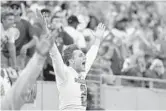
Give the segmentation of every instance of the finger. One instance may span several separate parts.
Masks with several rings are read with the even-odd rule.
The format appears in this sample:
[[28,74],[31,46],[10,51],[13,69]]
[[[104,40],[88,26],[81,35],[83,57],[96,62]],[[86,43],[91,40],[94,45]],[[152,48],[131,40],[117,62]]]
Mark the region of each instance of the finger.
[[97,26],[96,30],[98,30],[100,26],[100,22]]
[[103,24],[102,23],[101,28],[100,30],[104,31],[105,29],[105,25]]
[[94,36],[95,36],[95,32],[92,30],[90,30],[90,33]]
[[104,29],[105,28],[104,24],[101,24],[101,29]]
[[101,29],[102,23],[99,23],[98,27],[96,28]]
[[105,28],[105,25],[103,23],[102,25],[102,29],[104,32]]

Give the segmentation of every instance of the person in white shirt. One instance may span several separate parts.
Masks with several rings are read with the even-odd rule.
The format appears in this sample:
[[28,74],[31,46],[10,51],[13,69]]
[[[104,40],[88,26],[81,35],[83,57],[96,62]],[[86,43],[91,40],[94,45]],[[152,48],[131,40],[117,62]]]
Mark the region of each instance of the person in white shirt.
[[[16,55],[15,40],[19,35],[18,33],[19,33],[17,29],[13,26],[14,24],[14,14],[10,12],[6,11],[7,12],[2,12],[2,16],[0,17],[2,17],[1,30],[1,61],[2,59],[1,63],[1,67],[5,68],[10,67],[14,68],[15,70],[16,66]],[[5,56],[6,52],[8,56]]]
[[103,37],[105,29],[105,25],[104,25],[101,23],[100,23],[97,28],[94,34],[95,37],[96,35],[96,39],[94,43],[87,53],[86,55],[79,49],[77,45],[74,44],[69,46],[65,49],[63,53],[63,58],[60,54],[56,45],[54,44],[51,50],[50,51],[50,55],[52,60],[54,71],[56,75],[57,86],[59,93],[59,109],[62,110],[81,110],[85,111],[86,109],[87,90],[86,85],[85,79],[87,74],[89,71],[97,55],[100,44],[101,39],[103,39]]
[[85,39],[82,33],[76,30],[77,26],[78,26],[79,22],[76,16],[73,15],[69,17],[68,20],[68,24],[69,26],[64,27],[64,31],[68,33],[70,36],[71,37],[73,38],[74,44],[76,44],[79,48],[83,49],[86,48],[86,44]]

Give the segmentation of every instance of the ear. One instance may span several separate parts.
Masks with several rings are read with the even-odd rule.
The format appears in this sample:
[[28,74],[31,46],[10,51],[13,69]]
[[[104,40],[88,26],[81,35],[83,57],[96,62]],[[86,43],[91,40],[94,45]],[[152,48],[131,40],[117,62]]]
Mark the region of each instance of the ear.
[[3,24],[5,19],[3,17],[1,20]]
[[69,61],[70,66],[72,64],[74,64],[74,60],[71,58]]

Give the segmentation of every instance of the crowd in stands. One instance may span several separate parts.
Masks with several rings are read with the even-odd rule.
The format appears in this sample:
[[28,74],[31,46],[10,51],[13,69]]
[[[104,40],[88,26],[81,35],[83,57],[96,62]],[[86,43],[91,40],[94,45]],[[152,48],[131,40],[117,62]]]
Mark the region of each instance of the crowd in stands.
[[[8,2],[2,2],[1,7],[1,16],[2,20],[1,25],[3,32],[7,33],[10,36],[14,36],[14,39],[9,39],[2,35],[1,38],[1,67],[12,67],[15,69],[20,70],[24,68],[27,62],[32,55],[35,47],[34,40],[34,36],[40,37],[42,31],[35,14],[35,9],[40,9],[43,15],[46,19],[49,29],[53,31],[57,30],[58,37],[55,41],[58,46],[59,50],[62,55],[65,47],[71,44],[75,44],[86,53],[92,44],[95,39],[93,32],[100,21],[101,22],[105,23],[107,27],[104,38],[101,44],[98,55],[90,73],[94,74],[111,75],[122,75],[144,77],[162,79],[166,78],[166,36],[165,29],[166,31],[165,23],[164,14],[159,12],[162,12],[161,5],[162,3],[146,1],[115,2],[111,2],[79,1],[39,1],[41,2],[33,1],[21,2],[17,1],[17,2],[10,1]],[[55,80],[55,77],[53,75],[53,69],[51,63],[49,56],[45,66],[43,70],[43,80]],[[15,17],[13,21],[15,25],[10,28],[10,30],[6,30],[5,21],[6,17],[12,13]],[[16,56],[16,60],[14,60],[14,56]]]
[[[89,73],[93,75],[100,75],[105,77],[106,84],[112,84],[112,81],[107,79],[107,75],[124,75],[129,76],[150,78],[159,79],[166,79],[166,15],[164,12],[166,2],[144,1],[133,1],[125,2],[111,1],[107,2],[97,1],[25,1],[3,1],[1,4],[1,68],[8,68],[2,71],[13,71],[13,69],[19,72],[24,68],[34,52],[35,48],[35,37],[40,37],[43,33],[40,25],[36,17],[36,9],[40,10],[42,14],[46,19],[48,27],[50,31],[55,31],[55,41],[61,54],[63,55],[63,51],[69,44],[76,44],[85,54],[93,43],[95,39],[93,32],[96,28],[99,22],[103,22],[107,27],[96,59]],[[55,81],[55,76],[49,55],[44,67],[42,76],[40,77],[42,80]],[[134,84],[134,82],[129,80],[130,84]],[[140,83],[136,82],[137,86]],[[1,76],[4,76],[2,72]]]

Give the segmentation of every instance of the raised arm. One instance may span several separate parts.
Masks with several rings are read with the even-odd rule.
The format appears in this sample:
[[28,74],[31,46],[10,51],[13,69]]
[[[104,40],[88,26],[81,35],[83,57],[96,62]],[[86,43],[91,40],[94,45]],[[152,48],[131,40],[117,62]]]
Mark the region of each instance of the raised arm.
[[16,81],[12,87],[6,94],[4,98],[2,98],[1,105],[2,110],[17,110],[21,109],[21,108],[24,104],[26,100],[26,96],[28,91],[30,87],[33,87],[34,83],[35,83],[37,78],[42,70],[48,53],[51,48],[52,48],[53,42],[52,38],[46,34],[42,36],[40,42],[37,37],[36,39],[35,37],[36,41],[36,51],[32,58],[31,59],[28,63],[24,70],[21,72],[19,77]]
[[89,71],[97,55],[99,48],[101,39],[103,39],[103,37],[105,29],[105,25],[101,23],[97,26],[96,33],[95,31],[94,35],[96,38],[95,42],[94,43],[89,50],[86,55],[86,66],[85,64],[86,69],[86,73],[85,73],[86,75]]
[[25,101],[26,95],[27,93],[29,88],[33,86],[37,78],[42,70],[44,64],[45,58],[40,55],[36,53],[34,55],[25,68],[21,73],[19,78],[16,81],[12,87],[7,93],[3,99],[2,98],[2,102],[1,106],[3,110],[19,110],[24,104],[26,100]]
[[66,79],[65,70],[65,65],[63,61],[62,57],[55,43],[54,44],[51,50],[50,51],[50,56],[52,60],[53,68],[56,75],[57,82],[58,84],[62,84]]
[[[50,56],[52,60],[54,71],[56,75],[57,83],[61,84],[61,82],[62,84],[65,79],[66,81],[66,76],[64,72],[65,65],[64,64],[60,53],[55,43],[54,42],[52,49],[50,51]],[[49,35],[54,36],[58,35],[57,34],[56,30],[52,32],[50,32],[47,26],[47,23],[45,19],[42,15],[40,11],[38,9],[37,11],[38,21],[41,25],[43,30],[43,33],[52,33]]]
[[11,89],[10,89],[2,100],[2,109],[7,110],[11,109],[14,110],[19,110],[24,104],[26,100],[25,98],[29,88],[33,86],[36,80],[43,68],[46,57],[46,56],[48,52],[51,47],[51,42],[49,42],[46,40],[41,42],[40,45],[37,45],[36,52],[31,59],[25,68],[21,73],[19,77],[14,84]]

